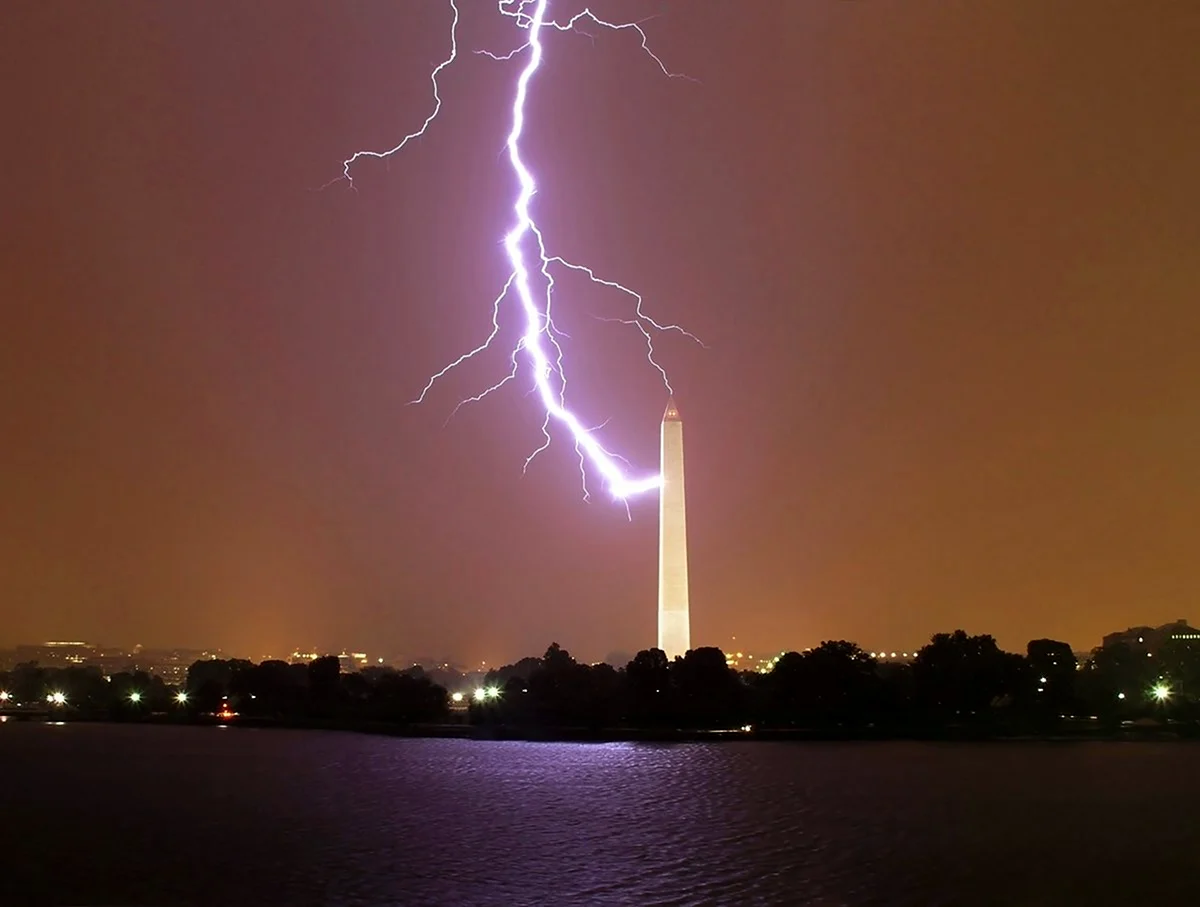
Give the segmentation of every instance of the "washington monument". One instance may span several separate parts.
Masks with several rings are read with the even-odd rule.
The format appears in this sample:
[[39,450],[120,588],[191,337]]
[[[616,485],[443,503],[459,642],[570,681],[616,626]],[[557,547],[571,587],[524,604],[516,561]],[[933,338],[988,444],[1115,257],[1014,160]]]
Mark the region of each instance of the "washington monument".
[[682,420],[674,401],[670,397],[661,426],[661,468],[659,558],[658,627],[658,647],[671,659],[685,654],[690,648],[690,630]]

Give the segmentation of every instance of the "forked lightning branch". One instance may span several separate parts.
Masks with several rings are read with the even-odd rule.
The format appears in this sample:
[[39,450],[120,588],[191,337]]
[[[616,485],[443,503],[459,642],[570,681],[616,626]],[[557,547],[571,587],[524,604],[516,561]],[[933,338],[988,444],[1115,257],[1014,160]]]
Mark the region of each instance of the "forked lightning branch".
[[[680,325],[656,321],[645,311],[641,294],[557,253],[536,220],[533,203],[541,189],[522,152],[527,102],[543,63],[544,39],[556,33],[575,31],[583,23],[638,40],[648,60],[669,78],[686,78],[670,71],[648,46],[646,32],[636,23],[616,23],[603,20],[588,9],[560,22],[549,17],[550,0],[500,0],[496,10],[526,36],[517,46],[507,52],[475,51],[498,62],[519,61],[521,68],[513,86],[510,125],[505,147],[513,177],[513,219],[502,241],[510,273],[491,306],[491,329],[483,341],[432,375],[413,403],[422,403],[438,381],[456,367],[491,348],[499,335],[505,314],[518,313],[522,330],[509,358],[510,368],[495,383],[460,401],[457,407],[479,401],[522,377],[530,381],[545,414],[541,442],[525,461],[525,468],[550,445],[554,425],[565,431],[578,455],[584,497],[588,497],[588,474],[598,474],[613,497],[626,503],[632,497],[661,488],[662,473],[636,472],[624,458],[603,446],[596,429],[588,426],[568,404],[567,391],[565,335],[556,328],[551,312],[555,297],[555,274],[571,269],[630,300],[629,317],[619,320],[642,335],[649,366],[657,370],[669,395],[672,390],[667,371],[656,358],[655,335],[672,331],[700,343]],[[448,0],[451,18],[449,55],[431,71],[432,109],[423,122],[396,145],[384,151],[358,151],[344,162],[343,178],[353,186],[353,167],[364,158],[387,158],[397,154],[434,125],[443,103],[440,75],[460,57],[458,34],[461,12],[455,0]]]

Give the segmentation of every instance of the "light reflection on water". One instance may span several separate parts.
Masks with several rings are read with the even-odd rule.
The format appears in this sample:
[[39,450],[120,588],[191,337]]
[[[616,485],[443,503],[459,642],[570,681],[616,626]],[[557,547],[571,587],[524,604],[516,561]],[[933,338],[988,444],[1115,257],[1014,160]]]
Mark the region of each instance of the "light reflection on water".
[[1187,744],[609,744],[597,745],[421,740],[304,732],[69,725],[53,734],[16,722],[0,733],[0,777],[21,781],[4,787],[5,822],[23,833],[8,836],[0,903],[345,905],[708,904],[932,905],[1193,904],[1200,877],[1200,825],[1186,820],[1200,804],[1191,780],[1200,749]]

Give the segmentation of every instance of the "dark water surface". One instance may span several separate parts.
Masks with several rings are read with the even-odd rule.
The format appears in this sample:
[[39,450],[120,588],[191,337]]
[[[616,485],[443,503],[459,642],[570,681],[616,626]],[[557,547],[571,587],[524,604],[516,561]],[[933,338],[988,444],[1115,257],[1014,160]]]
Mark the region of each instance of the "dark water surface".
[[798,904],[843,905],[1200,905],[1200,746],[1188,744],[882,744],[744,743],[668,745],[622,744],[594,745],[404,739],[331,733],[207,728],[21,724],[0,725],[0,905],[601,905]]

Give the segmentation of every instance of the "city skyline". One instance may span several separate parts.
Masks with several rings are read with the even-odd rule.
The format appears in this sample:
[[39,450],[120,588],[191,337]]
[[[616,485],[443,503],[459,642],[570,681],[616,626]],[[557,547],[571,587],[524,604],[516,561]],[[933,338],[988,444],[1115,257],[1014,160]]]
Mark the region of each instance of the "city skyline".
[[[493,657],[472,661],[451,653],[412,652],[396,646],[326,645],[303,644],[284,651],[258,652],[237,648],[225,649],[192,643],[148,646],[74,639],[10,642],[0,639],[0,662],[5,655],[19,659],[38,649],[62,652],[85,648],[102,657],[149,655],[170,655],[182,657],[245,658],[254,661],[273,660],[300,663],[333,654],[351,664],[366,667],[381,665],[402,668],[408,666],[440,667],[466,671],[485,670],[528,657],[528,652],[493,653]],[[753,648],[739,643],[736,636],[723,641],[700,644],[721,649],[736,668],[739,661],[767,660],[783,652],[806,652],[825,642],[847,641],[858,645],[873,658],[885,661],[911,658],[938,633],[950,632],[944,628],[922,640],[893,645],[879,645],[879,640],[863,642],[839,637],[803,642],[780,642],[773,648]],[[1086,641],[1064,640],[1076,654],[1084,655],[1120,639],[1141,644],[1147,639],[1171,636],[1181,627],[1188,628],[1188,619],[1176,617],[1170,621],[1162,618],[1132,623],[1121,629],[1108,628],[1100,638]],[[636,650],[612,649],[602,657],[585,657],[585,661],[592,664],[604,662],[619,667],[632,657]],[[1021,652],[1028,642],[1049,637],[1035,634],[1019,646],[999,646],[1003,651]],[[1191,640],[1196,636],[1172,637]],[[72,659],[59,656],[66,664]]]
[[[123,652],[207,651],[224,653],[224,657],[289,660],[299,653],[307,656],[366,652],[373,658],[383,656],[389,664],[421,664],[494,665],[523,657],[554,641],[592,662],[603,661],[615,652],[623,656],[657,645],[657,639],[610,643],[604,641],[553,637],[533,641],[529,649],[501,648],[462,651],[450,646],[438,648],[406,646],[402,636],[393,641],[347,644],[343,641],[294,641],[261,648],[229,636],[232,642],[219,645],[204,641],[184,641],[170,637],[141,642],[145,634],[132,634],[133,643],[101,635],[91,639],[75,633],[43,637],[19,637],[6,635],[0,625],[0,652],[26,647],[78,645]],[[739,650],[756,655],[769,655],[784,651],[804,651],[826,641],[847,640],[861,644],[865,651],[883,654],[912,652],[929,642],[934,634],[960,628],[972,633],[988,633],[987,628],[965,620],[961,626],[952,621],[915,638],[854,637],[836,633],[805,638],[778,638],[757,643],[741,642],[737,633],[723,639],[693,640],[692,647],[712,646],[728,653]],[[1036,625],[1025,639],[1004,640],[994,633],[1003,650],[1020,652],[1030,639],[1053,638],[1068,643],[1075,652],[1087,652],[1101,645],[1103,637],[1114,632],[1114,627],[1160,626],[1175,620],[1176,609],[1165,608],[1148,615],[1130,610],[1131,618],[1102,628],[1093,638],[1065,638],[1038,631]]]

